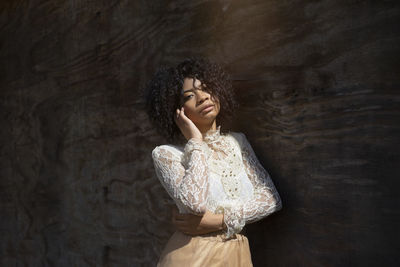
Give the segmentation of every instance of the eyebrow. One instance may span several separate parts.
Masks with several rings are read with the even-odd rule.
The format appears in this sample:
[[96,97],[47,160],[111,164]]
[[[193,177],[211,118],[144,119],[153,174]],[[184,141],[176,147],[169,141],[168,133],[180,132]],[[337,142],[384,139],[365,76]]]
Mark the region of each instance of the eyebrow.
[[201,83],[199,87],[201,88],[199,88],[195,87],[194,89],[192,86],[192,88],[185,90],[182,91],[182,94],[184,94],[188,92],[194,92],[196,88],[197,90],[203,90],[202,88],[206,87],[206,85],[202,84]]
[[184,89],[183,94],[189,92],[194,92],[194,88],[192,88],[190,89],[185,90]]

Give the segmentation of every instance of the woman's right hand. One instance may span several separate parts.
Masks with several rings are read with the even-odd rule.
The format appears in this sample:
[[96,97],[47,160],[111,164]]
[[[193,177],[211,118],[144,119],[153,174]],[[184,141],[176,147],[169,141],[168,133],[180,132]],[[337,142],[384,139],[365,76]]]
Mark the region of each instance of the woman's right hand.
[[181,109],[177,109],[176,112],[174,119],[175,117],[175,122],[187,140],[194,138],[199,140],[203,140],[203,137],[200,131],[194,123],[186,116],[184,112],[184,108],[182,107]]

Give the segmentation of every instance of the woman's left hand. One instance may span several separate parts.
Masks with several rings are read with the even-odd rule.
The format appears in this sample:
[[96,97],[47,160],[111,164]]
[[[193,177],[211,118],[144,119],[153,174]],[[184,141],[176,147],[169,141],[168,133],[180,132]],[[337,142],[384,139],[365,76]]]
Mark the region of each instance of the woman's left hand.
[[178,230],[188,235],[199,235],[217,231],[224,230],[224,225],[223,214],[215,214],[207,210],[203,215],[185,214],[180,214],[176,207],[173,207],[172,214],[172,222]]

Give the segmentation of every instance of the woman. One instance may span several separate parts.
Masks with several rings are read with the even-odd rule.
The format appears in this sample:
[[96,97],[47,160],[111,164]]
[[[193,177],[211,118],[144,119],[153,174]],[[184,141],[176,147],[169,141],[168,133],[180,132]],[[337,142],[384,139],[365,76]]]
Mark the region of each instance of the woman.
[[223,133],[217,124],[228,120],[235,110],[235,103],[231,84],[228,75],[220,66],[205,59],[190,58],[184,61],[175,68],[161,68],[147,86],[147,108],[149,116],[156,127],[172,144],[157,146],[152,153],[156,173],[161,183],[175,202],[180,212],[174,212],[173,221],[178,229],[169,240],[158,262],[158,266],[252,266],[251,257],[247,238],[240,233],[245,224],[253,222],[281,209],[281,200],[269,176],[256,157],[244,134],[235,132]]

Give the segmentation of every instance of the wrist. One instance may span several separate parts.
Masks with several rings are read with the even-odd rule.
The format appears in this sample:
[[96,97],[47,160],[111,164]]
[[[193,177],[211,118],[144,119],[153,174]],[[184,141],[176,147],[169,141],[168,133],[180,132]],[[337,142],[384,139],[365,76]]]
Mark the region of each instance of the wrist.
[[216,225],[218,230],[223,230],[225,229],[224,218],[223,214],[215,214],[215,224],[213,225]]
[[189,134],[187,137],[187,140],[193,139],[201,141],[203,141],[203,137],[202,134],[198,133],[191,133],[193,134]]
[[201,145],[202,143],[203,145],[203,139],[201,138],[195,137],[191,137],[187,139],[188,143],[192,143]]
[[224,214],[221,214],[220,231],[221,230],[225,230],[226,228],[226,226],[224,220]]
[[204,215],[202,220],[200,224],[203,227],[209,229],[213,229],[214,231],[218,230],[222,230],[224,229],[224,225],[223,214],[216,214],[211,212],[207,210]]

